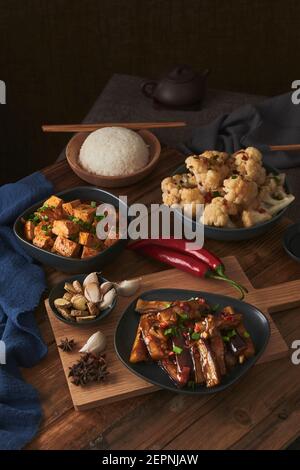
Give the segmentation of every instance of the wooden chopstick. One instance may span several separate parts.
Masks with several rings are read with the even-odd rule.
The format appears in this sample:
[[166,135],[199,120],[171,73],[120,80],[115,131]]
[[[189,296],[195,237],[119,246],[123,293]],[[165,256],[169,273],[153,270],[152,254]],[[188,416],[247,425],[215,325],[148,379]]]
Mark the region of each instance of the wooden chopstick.
[[43,125],[41,129],[45,132],[91,132],[104,127],[124,127],[129,129],[138,130],[142,129],[167,128],[171,128],[182,127],[186,126],[186,122],[178,122],[148,122],[126,123],[112,123],[82,124],[73,124],[51,125]]
[[300,150],[300,144],[289,144],[287,145],[269,145],[269,149],[272,151],[295,151]]

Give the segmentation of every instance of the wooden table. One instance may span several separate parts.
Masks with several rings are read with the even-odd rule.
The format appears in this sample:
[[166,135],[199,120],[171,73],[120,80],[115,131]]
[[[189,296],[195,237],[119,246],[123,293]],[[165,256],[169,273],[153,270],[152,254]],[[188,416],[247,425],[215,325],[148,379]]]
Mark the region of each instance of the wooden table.
[[[48,355],[38,366],[24,372],[25,378],[37,388],[41,397],[44,413],[44,418],[38,436],[28,445],[28,449],[225,449],[283,449],[300,434],[300,369],[292,364],[289,357],[268,364],[255,366],[234,388],[218,394],[202,398],[173,394],[167,391],[160,391],[99,408],[77,413],[73,407],[49,322],[42,301],[37,311],[37,317],[42,334],[49,347]],[[300,277],[300,266],[286,255],[281,244],[281,237],[289,221],[285,220],[272,232],[255,240],[236,243],[208,241],[206,246],[220,256],[235,255],[255,287],[266,287]],[[113,192],[117,194],[127,194],[130,202],[137,200],[148,203],[160,201],[160,181],[182,162],[183,156],[170,150],[165,153],[160,165],[150,177],[136,186]],[[163,270],[162,264],[144,259],[126,250],[117,261],[103,271],[107,278],[123,278]],[[274,318],[288,345],[295,339],[300,339],[300,314],[295,309],[274,314]],[[56,191],[83,184],[71,171],[64,160],[44,170],[44,174],[54,182]],[[49,276],[51,285],[51,269],[46,269]]]

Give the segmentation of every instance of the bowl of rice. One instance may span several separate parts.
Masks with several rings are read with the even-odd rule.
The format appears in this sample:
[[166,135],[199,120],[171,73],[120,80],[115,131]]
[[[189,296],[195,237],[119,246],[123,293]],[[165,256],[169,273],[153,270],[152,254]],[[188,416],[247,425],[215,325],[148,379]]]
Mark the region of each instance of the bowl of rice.
[[105,127],[92,132],[82,132],[74,135],[67,145],[66,152],[66,156],[69,164],[73,171],[82,179],[95,186],[110,187],[119,187],[128,186],[137,182],[144,178],[154,169],[158,162],[160,154],[161,148],[160,144],[156,136],[147,130],[134,131],[123,127]]

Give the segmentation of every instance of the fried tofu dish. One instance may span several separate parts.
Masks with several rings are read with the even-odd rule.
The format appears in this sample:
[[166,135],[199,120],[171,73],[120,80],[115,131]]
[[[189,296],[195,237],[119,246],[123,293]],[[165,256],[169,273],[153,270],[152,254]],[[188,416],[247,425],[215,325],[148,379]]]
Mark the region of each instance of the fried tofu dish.
[[136,311],[141,315],[130,357],[130,363],[155,361],[169,376],[174,383],[179,387],[202,385],[210,388],[221,384],[223,378],[235,367],[242,364],[255,354],[255,348],[250,335],[243,323],[242,314],[238,313],[230,306],[225,307],[219,311],[218,306],[212,307],[202,298],[195,298],[190,300],[178,301],[147,301],[139,299],[136,305]]
[[57,196],[53,195],[39,208],[24,221],[24,235],[27,241],[40,248],[68,258],[79,258],[83,259],[95,256],[111,246],[118,241],[119,234],[117,226],[107,230],[107,239],[101,240],[97,237],[96,232],[97,223],[105,217],[105,215],[97,216],[96,211],[98,204],[94,201],[82,201],[78,199],[71,201],[65,201]]
[[284,188],[285,180],[285,174],[267,174],[263,165],[261,152],[252,146],[230,155],[224,152],[214,151],[206,151],[199,155],[190,155],[185,161],[187,172],[180,175],[174,175],[163,180],[161,186],[163,203],[171,207],[184,208],[185,214],[192,217],[197,217],[197,205],[204,204],[204,210],[200,221],[209,226],[233,228],[250,227],[269,220],[275,215],[289,205],[295,199],[293,195],[287,194]]

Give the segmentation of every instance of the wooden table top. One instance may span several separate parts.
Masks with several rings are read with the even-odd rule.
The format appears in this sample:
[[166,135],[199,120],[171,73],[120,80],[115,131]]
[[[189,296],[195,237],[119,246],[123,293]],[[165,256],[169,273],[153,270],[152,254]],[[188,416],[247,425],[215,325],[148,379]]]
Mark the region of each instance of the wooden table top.
[[[31,449],[198,449],[283,449],[300,434],[300,376],[298,366],[293,365],[289,357],[253,368],[242,381],[224,392],[202,398],[175,394],[167,391],[160,391],[91,410],[80,412],[74,410],[50,325],[42,301],[36,313],[43,338],[48,345],[49,351],[45,359],[32,369],[24,371],[25,379],[37,388],[40,394],[44,413],[44,418],[38,435],[26,448]],[[270,233],[255,240],[240,242],[226,242],[207,241],[206,246],[220,256],[235,255],[255,288],[265,287],[300,278],[300,265],[289,258],[283,250],[281,242],[283,233],[289,222],[285,219]],[[128,194],[128,202],[138,201],[148,203],[160,201],[160,181],[184,161],[182,155],[170,149],[166,149],[155,172],[144,181],[132,187],[111,191],[118,195]],[[105,276],[114,280],[163,270],[164,266],[157,262],[144,259],[126,250],[115,263],[103,270]],[[300,315],[296,308],[274,314],[273,317],[289,347],[294,339],[300,339]],[[44,169],[44,174],[54,183],[56,191],[84,184],[71,171],[64,160]],[[47,268],[48,278],[51,286],[51,270]]]

